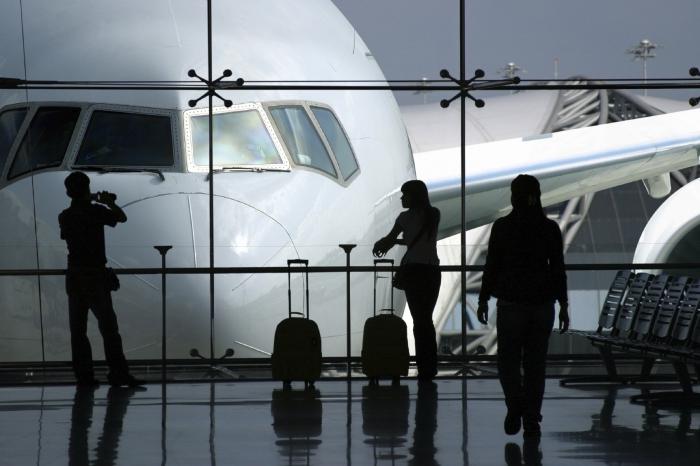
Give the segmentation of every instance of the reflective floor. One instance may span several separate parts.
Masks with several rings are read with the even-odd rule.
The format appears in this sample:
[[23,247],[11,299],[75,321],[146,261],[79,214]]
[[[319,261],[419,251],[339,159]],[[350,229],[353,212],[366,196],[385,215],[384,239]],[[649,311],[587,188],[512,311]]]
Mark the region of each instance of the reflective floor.
[[354,381],[349,388],[345,381],[321,381],[315,391],[281,392],[279,384],[271,382],[172,384],[167,386],[151,385],[140,391],[102,387],[95,390],[80,390],[67,386],[0,388],[0,465],[287,465],[291,464],[338,465],[410,464],[419,465],[501,465],[505,464],[584,465],[600,464],[621,465],[697,465],[700,461],[700,413],[689,410],[659,410],[629,403],[629,396],[639,393],[639,389],[560,389],[556,379],[549,379],[544,408],[543,436],[540,444],[523,444],[522,436],[506,436],[501,429],[505,410],[499,385],[496,379],[469,380],[465,383],[461,380],[441,380],[432,385],[418,385],[415,380],[405,380],[400,387],[368,387],[364,381]]

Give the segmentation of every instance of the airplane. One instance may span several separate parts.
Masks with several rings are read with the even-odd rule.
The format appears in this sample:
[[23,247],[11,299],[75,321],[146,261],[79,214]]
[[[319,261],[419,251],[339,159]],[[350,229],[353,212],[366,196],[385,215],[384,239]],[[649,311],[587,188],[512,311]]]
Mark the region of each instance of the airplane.
[[[656,210],[647,223],[639,239],[634,255],[633,262],[638,263],[697,263],[700,258],[700,227],[700,216],[696,207],[700,198],[700,182],[696,179],[675,192]],[[698,273],[696,269],[683,269],[673,268],[666,272],[673,275],[697,277]],[[654,269],[650,273],[660,273],[660,269]]]
[[[460,199],[459,146],[413,152],[400,108],[390,91],[250,90],[220,91],[233,105],[215,104],[214,113],[215,266],[284,266],[289,258],[306,258],[314,266],[345,265],[345,256],[338,243],[355,243],[352,265],[371,265],[373,243],[388,232],[400,210],[400,186],[409,179],[420,178],[427,182],[433,203],[442,210],[441,239],[460,231]],[[117,268],[161,267],[155,245],[173,245],[167,256],[167,267],[209,267],[208,152],[206,99],[190,109],[188,102],[198,97],[199,91],[3,89],[0,98],[0,269],[61,269],[66,267],[66,248],[59,236],[57,216],[69,203],[62,181],[75,169],[89,174],[92,189],[115,192],[129,222],[106,231],[108,265]],[[118,2],[78,0],[71,2],[28,2],[2,5],[0,76],[32,80],[173,82],[186,81],[189,68],[204,73],[207,64],[206,13],[202,3],[159,0]],[[519,172],[539,176],[545,205],[642,178],[655,196],[666,193],[668,172],[698,163],[700,112],[690,111],[553,134],[533,135],[471,145],[467,148],[467,229],[485,224],[509,212],[509,182]],[[213,2],[213,70],[230,69],[247,82],[326,81],[386,81],[380,67],[351,24],[329,0],[307,0],[302,5],[276,0],[251,2]],[[5,276],[0,278],[0,353],[5,362],[67,361],[71,356],[63,276]],[[282,274],[234,274],[216,276],[215,357],[234,347],[237,357],[264,357],[270,355],[275,325],[287,315],[287,278]],[[160,358],[161,289],[159,275],[121,276],[122,290],[112,293],[127,357],[132,360]],[[188,359],[191,348],[209,348],[209,275],[168,275],[168,359]],[[323,356],[343,356],[345,349],[345,274],[313,274],[310,279],[310,315],[321,328]],[[352,354],[360,353],[363,323],[373,313],[372,273],[352,274]],[[300,280],[293,281],[295,311],[303,308]],[[388,301],[389,284],[380,285],[379,302]],[[431,109],[414,116],[429,126]],[[396,293],[396,310],[405,308],[405,296]],[[492,98],[484,110],[499,108],[498,98]],[[403,251],[397,247],[388,256],[398,261]]]

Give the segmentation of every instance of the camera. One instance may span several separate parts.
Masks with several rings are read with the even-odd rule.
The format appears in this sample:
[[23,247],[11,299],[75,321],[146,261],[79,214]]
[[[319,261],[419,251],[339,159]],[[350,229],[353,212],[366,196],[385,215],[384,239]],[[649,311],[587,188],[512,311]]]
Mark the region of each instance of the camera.
[[110,193],[106,191],[95,193],[91,193],[90,197],[91,201],[93,201],[105,204],[111,202],[115,202],[117,197],[116,194]]

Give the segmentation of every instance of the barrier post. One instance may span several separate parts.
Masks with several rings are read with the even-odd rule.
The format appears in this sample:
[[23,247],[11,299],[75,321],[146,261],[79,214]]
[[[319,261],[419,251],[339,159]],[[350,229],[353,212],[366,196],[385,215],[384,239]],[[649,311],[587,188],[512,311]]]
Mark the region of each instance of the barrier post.
[[162,278],[162,333],[161,380],[162,384],[165,384],[167,372],[166,361],[167,357],[166,348],[166,253],[173,247],[169,245],[165,246],[153,246],[161,255],[162,270],[161,274]]
[[351,293],[350,286],[351,288],[350,261],[350,257],[351,251],[357,246],[354,244],[341,244],[338,246],[343,249],[346,255],[346,267],[347,265],[346,274],[346,329],[347,333],[346,338],[346,352],[347,374],[347,380],[351,381]]

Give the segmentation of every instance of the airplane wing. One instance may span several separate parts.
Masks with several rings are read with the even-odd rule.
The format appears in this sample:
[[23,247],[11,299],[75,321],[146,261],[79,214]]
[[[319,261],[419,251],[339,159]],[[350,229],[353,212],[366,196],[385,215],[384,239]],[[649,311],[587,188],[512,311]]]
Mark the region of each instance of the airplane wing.
[[[666,196],[670,190],[669,172],[697,164],[700,147],[700,109],[667,114],[553,133],[468,145],[466,149],[466,207],[467,229],[490,223],[510,211],[510,181],[520,173],[535,175],[540,180],[543,206],[555,204],[584,194],[643,179],[649,192],[654,197]],[[431,202],[442,211],[439,238],[445,238],[460,231],[460,149],[458,145],[414,152],[417,177],[426,182],[430,192]]]

